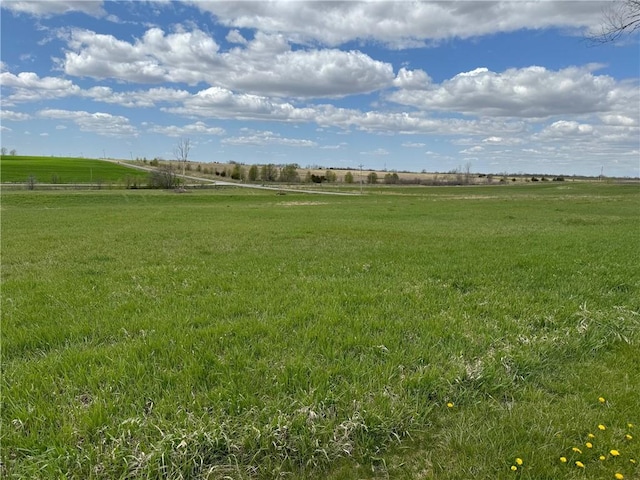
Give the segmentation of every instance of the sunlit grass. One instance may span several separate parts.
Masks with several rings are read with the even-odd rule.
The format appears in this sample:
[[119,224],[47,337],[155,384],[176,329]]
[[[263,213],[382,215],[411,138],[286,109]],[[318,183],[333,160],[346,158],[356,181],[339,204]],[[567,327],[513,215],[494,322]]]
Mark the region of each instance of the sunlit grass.
[[[574,184],[567,186],[417,189],[356,197],[323,197],[321,202],[309,202],[309,196],[224,191],[177,194],[165,192],[4,192],[2,199],[2,464],[8,477],[157,478],[270,478],[288,471],[295,477],[357,478],[390,475],[395,478],[600,478],[637,475],[638,444],[627,424],[638,424],[640,375],[639,332],[638,211],[640,196],[636,187]],[[572,446],[582,448],[593,432],[593,454],[617,448],[622,455],[602,464],[587,456],[573,456]],[[598,424],[607,425],[606,437],[596,430]]]
[[3,156],[0,160],[0,180],[5,183],[24,183],[30,180],[36,185],[39,183],[50,184],[90,183],[121,184],[146,183],[148,172],[134,169],[118,164],[100,160],[80,158],[48,157],[18,156]]

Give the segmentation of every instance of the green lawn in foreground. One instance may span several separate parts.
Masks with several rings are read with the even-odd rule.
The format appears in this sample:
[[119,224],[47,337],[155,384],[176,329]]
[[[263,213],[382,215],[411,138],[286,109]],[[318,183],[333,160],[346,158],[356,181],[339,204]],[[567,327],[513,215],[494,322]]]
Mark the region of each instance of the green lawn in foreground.
[[126,183],[127,178],[132,179],[138,179],[138,183],[147,181],[148,172],[130,168],[110,162],[99,160],[79,158],[44,157],[20,156],[2,156],[0,163],[0,177],[2,182],[9,183],[20,183],[27,182],[30,176],[35,177],[35,183],[52,183],[56,184],[73,183]]
[[178,194],[161,191],[19,191],[2,193],[2,469],[7,478],[270,478],[289,472],[290,478],[579,479],[638,478],[640,455],[640,352],[639,191],[637,186],[571,185],[397,189],[369,195],[341,197],[224,190]]

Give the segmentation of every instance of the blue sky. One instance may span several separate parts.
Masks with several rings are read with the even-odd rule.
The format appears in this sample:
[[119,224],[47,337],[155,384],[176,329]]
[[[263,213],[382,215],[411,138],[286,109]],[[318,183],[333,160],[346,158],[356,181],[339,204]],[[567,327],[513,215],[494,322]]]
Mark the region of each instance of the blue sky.
[[6,0],[1,2],[1,145],[20,154],[125,158],[171,158],[180,138],[191,140],[190,160],[210,162],[277,163],[377,169],[444,172],[469,165],[472,171],[487,173],[530,173],[640,176],[640,52],[638,35],[624,37],[616,42],[597,46],[585,40],[589,32],[597,31],[611,2],[586,1],[496,2],[333,2],[273,1],[269,2],[69,1],[24,2]]

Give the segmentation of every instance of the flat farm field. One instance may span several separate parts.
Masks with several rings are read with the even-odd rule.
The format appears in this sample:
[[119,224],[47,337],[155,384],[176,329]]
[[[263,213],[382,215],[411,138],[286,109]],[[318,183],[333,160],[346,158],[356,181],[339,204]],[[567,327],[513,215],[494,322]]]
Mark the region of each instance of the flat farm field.
[[112,162],[101,160],[78,158],[19,156],[2,156],[0,163],[0,178],[3,183],[25,183],[30,181],[36,185],[40,183],[47,184],[92,184],[114,183],[121,184],[146,182],[149,172],[134,169]]
[[1,473],[4,478],[148,479],[361,478],[439,479],[601,479],[640,478],[640,191],[637,186],[575,183],[518,186],[409,188],[366,190],[363,196],[320,196],[226,189],[179,193],[160,191],[11,191],[2,193],[2,378]]

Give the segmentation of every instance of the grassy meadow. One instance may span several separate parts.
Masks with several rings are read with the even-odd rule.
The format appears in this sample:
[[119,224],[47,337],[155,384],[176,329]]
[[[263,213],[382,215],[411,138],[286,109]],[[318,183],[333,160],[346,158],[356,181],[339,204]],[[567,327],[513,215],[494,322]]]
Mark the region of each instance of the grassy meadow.
[[573,184],[377,189],[360,196],[329,196],[223,189],[183,193],[133,190],[53,191],[6,191],[2,193],[1,237],[2,267],[2,382],[1,469],[4,478],[134,479],[373,478],[422,479],[589,479],[640,478],[640,193],[637,185]]
[[0,180],[5,183],[27,183],[31,176],[35,183],[53,184],[104,183],[126,184],[130,183],[146,183],[148,172],[101,160],[80,158],[45,157],[23,156],[2,156],[0,163]]

